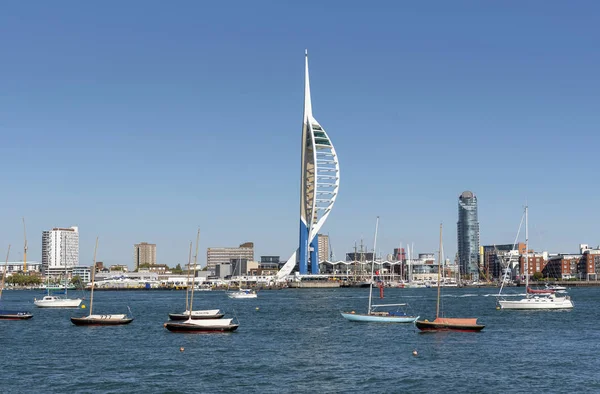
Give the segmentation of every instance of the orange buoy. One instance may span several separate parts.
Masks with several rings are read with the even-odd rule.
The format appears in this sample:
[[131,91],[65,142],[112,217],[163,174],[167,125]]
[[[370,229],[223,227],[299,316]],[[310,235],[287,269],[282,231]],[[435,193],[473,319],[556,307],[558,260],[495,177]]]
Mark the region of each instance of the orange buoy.
[[179,351],[180,349],[180,352],[183,352],[185,350],[184,347],[180,347]]
[[418,354],[417,350],[413,350],[412,354],[414,355],[412,356],[418,356]]

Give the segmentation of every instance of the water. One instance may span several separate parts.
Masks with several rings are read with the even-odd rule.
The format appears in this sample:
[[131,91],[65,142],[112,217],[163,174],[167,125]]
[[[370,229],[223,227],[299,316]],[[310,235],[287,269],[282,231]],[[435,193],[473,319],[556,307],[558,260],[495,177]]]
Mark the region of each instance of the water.
[[[184,291],[108,291],[95,293],[95,313],[126,313],[128,304],[136,317],[131,325],[111,327],[76,327],[68,317],[87,314],[87,310],[49,309],[34,308],[32,301],[41,292],[27,291],[6,291],[3,295],[5,309],[30,309],[34,314],[33,319],[25,321],[0,321],[0,392],[160,393],[279,392],[402,392],[421,393],[444,392],[496,393],[507,392],[600,392],[599,369],[600,332],[597,328],[600,289],[582,288],[569,290],[576,307],[570,311],[500,311],[495,309],[495,289],[450,289],[443,290],[443,309],[449,317],[477,317],[486,327],[481,333],[420,333],[413,325],[348,322],[339,315],[340,310],[364,311],[368,300],[367,289],[292,289],[260,292],[257,300],[231,300],[221,291],[195,293],[194,309],[221,308],[227,312],[226,318],[237,314],[241,325],[237,332],[220,334],[175,334],[163,328],[168,313],[184,310]],[[436,289],[386,289],[385,303],[408,301],[415,313],[432,320],[435,313]]]

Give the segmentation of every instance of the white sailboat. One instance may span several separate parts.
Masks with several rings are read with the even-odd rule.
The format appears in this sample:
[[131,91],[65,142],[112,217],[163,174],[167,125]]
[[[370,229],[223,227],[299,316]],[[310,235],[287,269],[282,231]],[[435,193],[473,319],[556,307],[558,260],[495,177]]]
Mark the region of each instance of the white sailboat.
[[[403,303],[397,304],[382,304],[376,305],[372,304],[372,293],[374,278],[375,251],[371,269],[371,278],[369,288],[369,298],[367,312],[365,313],[357,313],[354,311],[340,313],[346,319],[350,321],[365,322],[376,322],[399,323],[412,323],[417,320],[420,316],[409,316],[402,310],[398,308],[406,306],[407,304]],[[378,229],[379,217],[378,215],[376,223],[374,246],[374,252],[376,249],[377,235]],[[394,307],[398,309],[394,311],[388,309]]]
[[67,274],[67,267],[68,269],[65,258],[65,280],[64,287],[65,293],[64,297],[50,294],[49,275],[46,271],[47,281],[47,295],[40,300],[34,298],[34,303],[37,307],[44,308],[78,308],[83,300],[80,298],[68,299],[68,290],[69,286],[67,282],[68,279]]
[[528,254],[529,254],[528,245],[528,208],[526,205],[525,212],[526,246],[524,263],[525,285],[526,293],[525,298],[514,300],[499,299],[498,303],[500,308],[503,309],[526,310],[569,309],[575,307],[569,296],[558,297],[554,293],[544,294],[530,294],[529,287]]
[[190,285],[191,260],[192,248],[192,241],[190,243],[188,262],[187,289],[186,287],[186,310],[181,313],[169,313],[169,318],[172,320],[186,320],[190,318],[193,319],[218,319],[223,317],[225,315],[218,309],[204,310],[200,310],[190,311],[190,296],[191,288],[198,290],[195,285],[195,270],[193,279]]
[[[220,332],[226,332],[235,331],[239,326],[239,324],[234,324],[231,318],[224,319],[218,318],[196,319],[192,317],[193,305],[194,286],[192,286],[189,302],[188,313],[188,319],[184,321],[174,321],[172,320],[164,323],[163,327],[172,332],[187,333]],[[195,276],[195,269],[197,261],[199,237],[200,237],[200,230],[198,230],[196,244],[196,252],[194,260],[194,278]]]
[[93,315],[94,288],[95,282],[96,259],[96,255],[98,243],[98,239],[97,237],[94,253],[94,257],[92,271],[92,276],[89,315],[82,317],[71,317],[71,322],[78,326],[91,326],[122,325],[131,323],[134,319],[124,314],[115,314]]
[[[236,299],[248,299],[257,298],[257,293],[255,290],[242,288],[242,282],[240,278],[239,282],[239,289],[236,291],[227,291],[227,294],[229,298]],[[237,267],[235,268],[240,268],[236,271],[238,271],[240,277],[241,277],[241,261],[238,261]]]

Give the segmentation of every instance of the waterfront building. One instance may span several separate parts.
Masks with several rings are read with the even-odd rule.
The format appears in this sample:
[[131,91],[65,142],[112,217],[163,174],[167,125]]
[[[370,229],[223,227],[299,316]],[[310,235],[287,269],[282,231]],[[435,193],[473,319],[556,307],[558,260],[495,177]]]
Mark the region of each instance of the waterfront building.
[[[8,276],[13,275],[11,274],[16,273],[24,272],[24,268],[25,262],[9,262],[8,263],[2,262],[0,265],[0,273],[4,273],[5,269]],[[27,273],[42,273],[42,263],[34,261],[26,261],[27,269]]]
[[42,268],[46,276],[57,276],[64,275],[66,271],[71,272],[72,268],[79,265],[79,238],[78,227],[62,228],[57,227],[47,231],[43,231],[42,236]]
[[600,270],[600,247],[595,248],[591,248],[586,244],[580,244],[580,253],[582,256],[581,260],[579,264],[578,270],[586,280],[596,280],[598,279],[597,275]]
[[527,273],[530,278],[536,273],[542,273],[548,261],[548,253],[546,252],[537,253],[530,250],[526,254],[522,254],[519,259],[520,269],[520,274],[525,276],[525,256],[527,256]]
[[150,272],[156,272],[160,275],[170,271],[168,265],[164,264],[156,264],[148,266],[148,270]]
[[231,276],[233,271],[232,268],[232,264],[228,263],[224,264],[220,263],[221,264],[216,264],[215,269],[215,276],[219,278],[220,279],[224,279]]
[[114,264],[109,266],[109,271],[120,271],[125,273],[129,271],[129,269],[127,265],[119,264]]
[[330,252],[329,240],[329,236],[324,234],[318,234],[318,258],[319,262],[329,260]]
[[305,69],[304,112],[302,126],[301,153],[299,246],[279,272],[277,278],[282,278],[290,274],[297,264],[299,273],[303,275],[310,273],[319,274],[319,248],[317,236],[330,213],[338,194],[340,172],[338,158],[333,145],[324,129],[313,116],[310,89],[308,65],[308,56],[305,52]]
[[583,279],[583,272],[579,273],[578,269],[583,256],[579,254],[559,254],[550,256],[542,272],[544,277],[553,278],[560,280],[567,280],[576,278]]
[[395,260],[402,261],[404,262],[406,259],[406,252],[404,248],[394,248],[393,257]]
[[261,256],[260,260],[260,264],[259,268],[267,270],[273,270],[277,271],[279,269],[280,261],[280,256]]
[[85,285],[87,285],[90,281],[91,283],[91,269],[90,267],[82,266],[77,266],[72,268],[72,276],[73,278],[77,276],[81,279],[81,282]]
[[465,191],[459,196],[458,207],[458,212],[457,233],[459,261],[461,277],[471,279],[477,281],[479,277],[479,264],[480,239],[477,198],[471,191]]
[[483,265],[482,269],[488,279],[501,279],[505,273],[505,269],[509,269],[507,274],[509,279],[514,277],[511,275],[516,272],[515,268],[519,261],[519,256],[525,254],[525,243],[514,244],[486,245],[482,246],[483,250]]
[[237,247],[213,247],[207,248],[207,269],[212,272],[215,272],[216,266],[219,264],[230,264],[231,260],[243,259],[250,260],[254,260],[254,244],[251,242],[246,242]]
[[139,270],[140,266],[145,265],[151,266],[156,265],[156,244],[151,244],[144,242],[134,245],[134,266],[136,270]]

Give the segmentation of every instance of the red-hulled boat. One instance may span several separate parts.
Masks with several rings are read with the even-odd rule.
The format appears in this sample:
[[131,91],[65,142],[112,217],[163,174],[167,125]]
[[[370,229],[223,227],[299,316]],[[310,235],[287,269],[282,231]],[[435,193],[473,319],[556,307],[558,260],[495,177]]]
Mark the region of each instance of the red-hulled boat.
[[527,293],[534,294],[554,294],[556,290],[552,289],[533,289],[529,287],[527,287]]
[[421,331],[463,331],[467,332],[476,331],[480,331],[486,326],[477,324],[477,318],[441,318],[437,317],[432,323],[427,320],[421,321],[417,320],[415,324]]

